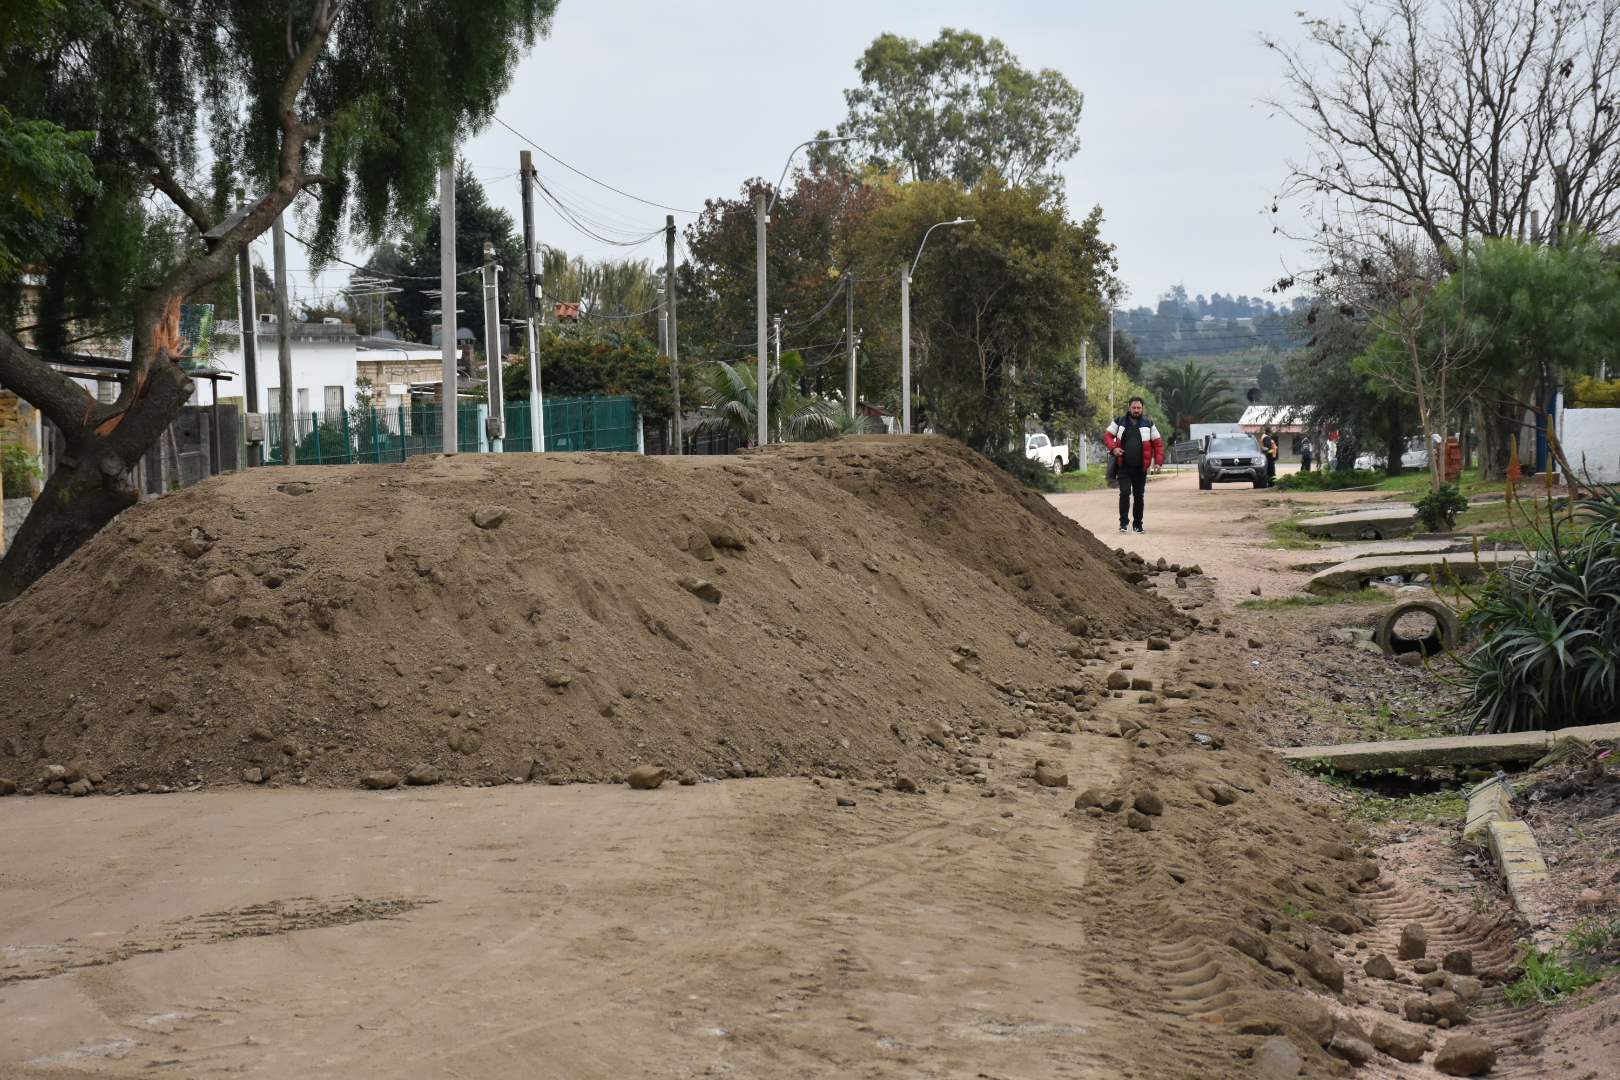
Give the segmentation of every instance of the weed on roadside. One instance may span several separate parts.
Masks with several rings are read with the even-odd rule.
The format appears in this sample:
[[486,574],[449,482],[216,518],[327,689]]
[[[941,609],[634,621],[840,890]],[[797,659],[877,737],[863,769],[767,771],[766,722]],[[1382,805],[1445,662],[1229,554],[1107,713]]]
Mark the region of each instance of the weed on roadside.
[[1291,521],[1269,523],[1266,528],[1270,538],[1257,546],[1272,548],[1284,548],[1290,550],[1316,550],[1322,547],[1321,543],[1302,531]]
[[1563,949],[1557,947],[1543,952],[1530,946],[1509,969],[1520,973],[1520,979],[1506,987],[1504,995],[1509,1004],[1520,1008],[1533,1003],[1550,1004],[1600,981],[1608,974],[1610,970],[1594,970],[1584,958],[1566,958]]

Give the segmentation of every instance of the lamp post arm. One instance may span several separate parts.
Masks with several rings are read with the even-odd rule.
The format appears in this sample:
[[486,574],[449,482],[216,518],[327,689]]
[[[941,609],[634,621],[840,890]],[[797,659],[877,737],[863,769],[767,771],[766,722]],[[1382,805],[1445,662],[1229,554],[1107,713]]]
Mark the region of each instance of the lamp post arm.
[[920,259],[929,237],[934,229],[941,227],[961,224],[974,223],[977,219],[963,219],[959,218],[952,221],[940,222],[934,224],[926,231],[917,253],[916,257],[907,273],[909,278],[914,277],[916,266],[920,263]]
[[793,159],[799,150],[812,145],[853,141],[858,137],[853,136],[806,140],[794,148],[785,164],[777,185],[773,189],[771,199],[766,211],[767,218],[774,208],[774,204],[778,193]]

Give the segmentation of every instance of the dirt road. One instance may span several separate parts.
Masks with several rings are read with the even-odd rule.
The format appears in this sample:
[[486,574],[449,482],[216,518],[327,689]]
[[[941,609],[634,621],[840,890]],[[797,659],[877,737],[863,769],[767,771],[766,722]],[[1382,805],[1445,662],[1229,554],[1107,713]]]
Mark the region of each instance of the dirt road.
[[[419,789],[384,793],[253,791],[129,798],[9,800],[1,849],[0,938],[7,946],[0,978],[0,1071],[9,1076],[418,1076],[422,1077],[831,1076],[1125,1076],[1133,1021],[1082,999],[1077,971],[1086,968],[1087,929],[1072,907],[1086,878],[1096,823],[1064,817],[1074,790],[984,800],[975,788],[915,797],[842,783],[788,779],[733,781],[645,792],[602,786]],[[997,753],[1010,773],[1039,754],[1066,765],[1076,785],[1107,782],[1120,759],[1120,740],[1075,735],[1073,751],[1021,740]],[[835,792],[855,797],[856,809],[835,807]]]
[[[1265,544],[1265,523],[1314,507],[1327,509],[1380,498],[1369,492],[1314,492],[1296,495],[1247,485],[1220,485],[1210,491],[1199,491],[1196,471],[1185,469],[1179,473],[1167,472],[1150,479],[1145,498],[1144,535],[1118,533],[1118,491],[1106,490],[1047,496],[1057,509],[1092,531],[1102,541],[1153,560],[1162,557],[1171,562],[1196,563],[1216,580],[1216,597],[1228,604],[1252,598],[1252,589],[1259,585],[1264,596],[1285,595],[1298,589],[1311,574],[1290,568],[1302,559],[1301,553]],[[1313,558],[1329,558],[1340,545],[1326,545]]]

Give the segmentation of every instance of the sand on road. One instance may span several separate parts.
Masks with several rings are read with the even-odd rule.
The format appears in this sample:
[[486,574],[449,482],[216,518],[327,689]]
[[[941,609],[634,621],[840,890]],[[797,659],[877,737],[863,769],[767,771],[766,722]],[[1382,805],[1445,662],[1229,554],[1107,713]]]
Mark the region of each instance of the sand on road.
[[[1077,914],[1095,831],[1090,819],[1065,819],[1074,788],[986,800],[970,785],[918,797],[827,780],[765,779],[636,792],[600,785],[412,789],[383,793],[256,790],[133,798],[9,800],[0,860],[0,936],[8,952],[0,984],[0,1073],[13,1076],[417,1076],[421,1077],[834,1076],[1118,1075],[1133,1021],[1081,999],[1088,930]],[[999,752],[1011,768],[1038,753],[1067,766],[1076,785],[1107,782],[1121,757],[1119,740],[1077,735],[1073,752],[1022,739]],[[835,807],[835,793],[855,797],[856,809]]]

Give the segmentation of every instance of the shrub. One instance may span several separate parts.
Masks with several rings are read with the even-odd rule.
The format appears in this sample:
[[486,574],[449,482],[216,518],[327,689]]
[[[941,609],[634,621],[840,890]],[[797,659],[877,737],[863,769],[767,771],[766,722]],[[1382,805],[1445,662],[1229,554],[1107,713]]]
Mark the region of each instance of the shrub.
[[1467,510],[1468,500],[1461,493],[1456,483],[1449,482],[1441,484],[1438,491],[1432,491],[1415,504],[1416,517],[1428,532],[1450,531],[1455,528],[1457,514]]
[[38,456],[30,453],[21,445],[7,444],[0,451],[0,488],[5,498],[25,497],[33,493],[35,483],[44,479],[44,473]]
[[1560,528],[1555,521],[1547,531],[1527,526],[1520,536],[1532,550],[1527,561],[1491,574],[1464,622],[1482,644],[1461,661],[1470,731],[1502,732],[1553,728],[1607,722],[1620,708],[1620,489],[1603,487],[1578,503],[1572,520]]
[[1275,485],[1278,489],[1286,491],[1326,491],[1375,484],[1381,479],[1381,474],[1372,470],[1319,470],[1311,472],[1297,472],[1278,477]]

